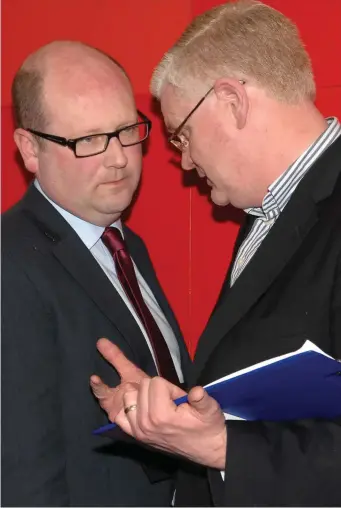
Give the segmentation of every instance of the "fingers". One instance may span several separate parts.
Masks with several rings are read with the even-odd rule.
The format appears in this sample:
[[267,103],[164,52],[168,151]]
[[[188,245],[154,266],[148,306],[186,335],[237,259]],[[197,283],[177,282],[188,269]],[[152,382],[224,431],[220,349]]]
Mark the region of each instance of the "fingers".
[[[120,400],[120,407],[115,416],[115,422],[120,426],[123,431],[136,438],[146,441],[159,425],[169,424],[172,415],[177,411],[178,407],[174,404],[174,400],[186,393],[182,389],[160,377],[142,379],[138,385],[131,383],[119,394]],[[121,392],[123,385],[120,385]],[[116,401],[116,410],[118,406]]]
[[221,409],[218,404],[212,397],[211,398],[202,386],[198,386],[191,389],[188,395],[188,401],[191,406],[199,413],[203,415],[209,415]]
[[115,423],[127,434],[131,436],[135,437],[133,429],[129,419],[125,413],[124,412],[124,408],[122,408],[115,418]]
[[126,357],[118,347],[106,338],[102,338],[97,341],[97,349],[102,355],[118,372],[122,380],[131,381],[138,381],[143,378],[148,377],[145,373],[129,360]]
[[124,393],[123,398],[125,411],[121,411],[117,416],[116,421],[125,432],[127,427],[126,419],[129,423],[129,433],[138,439],[142,436],[144,442],[154,425],[161,421],[168,409],[167,405],[168,401],[173,407],[175,405],[171,399],[167,400],[169,397],[169,388],[172,384],[159,377],[155,377],[151,379],[143,379],[139,385],[137,390]]
[[[148,381],[142,379],[139,392],[139,406],[144,403],[144,407],[148,407],[148,413],[144,412],[144,414],[138,413],[140,425],[144,428],[148,427],[148,422],[155,426],[161,425],[165,423],[169,423],[170,419],[178,410],[179,406],[175,405],[174,400],[186,394],[182,389],[160,377],[155,377],[150,380],[148,385],[147,385]],[[146,389],[147,386],[148,391]]]
[[174,400],[186,394],[184,390],[160,377],[156,377],[151,380],[150,387],[149,399],[150,407],[156,410],[158,407],[171,408],[175,409]]
[[[139,384],[138,389],[125,391],[122,397],[122,406],[120,410],[117,414],[115,418],[115,423],[126,433],[131,436],[136,437],[136,433],[137,425],[136,420],[139,409],[139,405],[138,401],[139,397],[140,386]],[[131,410],[128,409],[131,408]]]
[[90,379],[90,385],[92,390],[94,394],[97,399],[102,399],[107,397],[110,396],[110,388],[104,383],[103,382],[100,377],[96,375],[92,375]]
[[120,391],[120,397],[123,397],[124,393],[128,391],[135,391],[138,389],[139,383],[129,382],[122,383],[116,387],[110,387],[103,382],[99,376],[92,375],[90,379],[90,385],[94,394],[97,399],[108,399],[113,397],[115,395],[116,397]]
[[191,404],[200,407],[200,406],[203,400],[205,404],[205,395],[206,393],[202,386],[197,386],[193,388],[192,388],[189,393],[188,395],[188,399]]
[[90,385],[92,390],[100,405],[106,412],[110,421],[114,421],[117,415],[122,409],[124,406],[124,394],[128,392],[136,392],[139,386],[139,383],[124,383],[114,388],[108,386],[97,376],[93,375],[90,379]]

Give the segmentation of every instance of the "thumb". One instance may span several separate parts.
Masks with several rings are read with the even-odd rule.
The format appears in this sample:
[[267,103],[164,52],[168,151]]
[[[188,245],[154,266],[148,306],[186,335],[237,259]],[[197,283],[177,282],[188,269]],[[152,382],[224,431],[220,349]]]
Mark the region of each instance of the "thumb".
[[103,399],[111,395],[111,391],[110,387],[105,384],[101,379],[101,378],[95,375],[92,375],[90,379],[90,385],[93,392],[97,399]]
[[123,352],[114,344],[109,340],[105,338],[102,338],[97,341],[97,349],[108,362],[116,369],[119,374],[121,378],[122,382],[127,381],[134,381],[139,382],[143,378],[149,377],[147,375],[125,356]]
[[188,394],[188,401],[191,406],[199,413],[204,415],[211,414],[221,408],[216,401],[211,397],[208,394],[201,385],[196,387],[192,388]]

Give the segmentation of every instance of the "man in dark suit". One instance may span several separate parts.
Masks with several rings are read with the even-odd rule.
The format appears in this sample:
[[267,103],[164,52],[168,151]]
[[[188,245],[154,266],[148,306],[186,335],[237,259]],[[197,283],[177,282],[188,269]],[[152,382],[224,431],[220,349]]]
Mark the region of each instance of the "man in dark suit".
[[98,426],[107,423],[107,418],[92,395],[88,379],[94,371],[115,387],[119,382],[119,377],[95,349],[96,340],[102,336],[109,337],[133,361],[152,377],[158,373],[181,383],[189,362],[189,358],[174,316],[160,287],[143,241],[120,221],[121,214],[130,204],[139,182],[142,163],[141,143],[149,136],[151,123],[145,115],[137,112],[129,79],[121,67],[102,52],[79,43],[60,41],[47,45],[28,57],[14,79],[13,95],[17,124],[15,140],[27,169],[36,177],[22,200],[4,214],[2,224],[2,506],[170,506],[173,494],[171,460],[125,441],[100,440],[91,433]]
[[[110,396],[102,403],[124,431],[144,442],[185,457],[194,463],[208,466],[204,476],[197,473],[180,474],[177,484],[176,505],[197,506],[206,492],[208,503],[226,506],[338,506],[341,502],[340,478],[341,464],[341,417],[334,421],[311,420],[287,422],[256,422],[226,421],[214,400],[207,395],[200,386],[255,363],[296,350],[308,339],[334,358],[341,358],[341,128],[337,118],[324,119],[314,104],[315,88],[310,62],[293,24],[278,12],[263,4],[251,1],[223,4],[199,16],[166,55],[157,68],[152,81],[152,92],[160,101],[165,122],[171,132],[170,141],[181,150],[183,170],[197,169],[199,176],[208,178],[213,203],[223,206],[229,203],[246,211],[248,217],[237,238],[233,259],[216,306],[198,345],[190,378],[189,404],[176,408],[172,400],[181,393],[178,388],[159,378],[142,380],[139,390],[127,392],[123,399],[126,414],[119,405],[110,405]],[[120,369],[121,359],[110,345],[102,340],[98,348]]]

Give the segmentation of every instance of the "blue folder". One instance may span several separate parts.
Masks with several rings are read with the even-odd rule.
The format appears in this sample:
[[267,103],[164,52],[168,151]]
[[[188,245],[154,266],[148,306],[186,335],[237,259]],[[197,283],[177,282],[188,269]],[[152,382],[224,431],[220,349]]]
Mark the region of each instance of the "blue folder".
[[[315,350],[302,351],[297,354],[277,360],[273,363],[257,367],[247,372],[241,371],[228,379],[220,380],[205,387],[210,396],[216,399],[225,413],[246,420],[286,421],[304,419],[330,419],[341,417],[341,363]],[[112,423],[95,430],[93,434],[114,437],[111,431],[115,429],[116,425]],[[187,401],[187,396],[183,396],[174,402],[178,405]]]

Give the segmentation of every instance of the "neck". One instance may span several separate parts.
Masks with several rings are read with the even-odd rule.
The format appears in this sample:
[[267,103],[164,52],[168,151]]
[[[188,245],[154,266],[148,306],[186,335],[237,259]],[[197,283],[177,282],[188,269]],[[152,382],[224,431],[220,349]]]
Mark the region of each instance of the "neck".
[[[267,122],[263,127],[263,136],[259,135],[258,156],[259,170],[258,174],[264,175],[260,203],[265,195],[269,186],[315,142],[318,138],[326,129],[328,125],[325,119],[312,103],[305,103],[300,105],[290,106],[282,104],[277,104],[276,111],[267,112]],[[268,120],[271,117],[271,121],[270,128]]]

